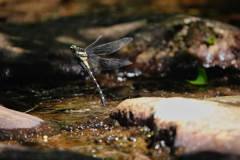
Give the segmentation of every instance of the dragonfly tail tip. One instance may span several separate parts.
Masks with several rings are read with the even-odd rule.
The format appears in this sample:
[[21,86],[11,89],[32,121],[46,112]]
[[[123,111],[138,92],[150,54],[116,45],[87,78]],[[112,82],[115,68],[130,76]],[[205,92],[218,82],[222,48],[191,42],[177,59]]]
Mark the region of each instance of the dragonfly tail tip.
[[105,101],[103,99],[102,103],[105,108]]

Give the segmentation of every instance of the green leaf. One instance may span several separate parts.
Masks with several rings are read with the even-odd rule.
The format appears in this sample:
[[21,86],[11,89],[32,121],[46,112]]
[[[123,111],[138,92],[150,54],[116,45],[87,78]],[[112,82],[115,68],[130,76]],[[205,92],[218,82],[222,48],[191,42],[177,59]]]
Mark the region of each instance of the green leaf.
[[196,85],[206,85],[207,83],[207,75],[205,69],[204,69],[200,67],[198,69],[198,75],[196,79],[194,80],[185,80],[191,84]]
[[215,44],[215,43],[217,39],[215,36],[213,36],[210,38],[205,42],[209,45],[211,45]]

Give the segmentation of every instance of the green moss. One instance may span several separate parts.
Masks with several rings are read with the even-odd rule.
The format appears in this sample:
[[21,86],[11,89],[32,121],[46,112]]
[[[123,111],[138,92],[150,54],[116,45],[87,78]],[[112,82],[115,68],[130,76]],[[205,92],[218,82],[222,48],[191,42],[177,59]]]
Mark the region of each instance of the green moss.
[[209,28],[206,28],[205,31],[205,33],[207,33],[209,37],[205,42],[207,45],[211,45],[215,44],[216,40],[217,40],[217,36],[213,30]]

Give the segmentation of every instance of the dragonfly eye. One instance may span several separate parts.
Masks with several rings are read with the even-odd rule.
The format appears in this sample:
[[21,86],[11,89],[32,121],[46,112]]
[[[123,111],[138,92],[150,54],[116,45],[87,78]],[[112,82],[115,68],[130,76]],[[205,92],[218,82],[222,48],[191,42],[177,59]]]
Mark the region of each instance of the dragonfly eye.
[[71,45],[70,48],[71,50],[75,51],[76,49],[76,45]]

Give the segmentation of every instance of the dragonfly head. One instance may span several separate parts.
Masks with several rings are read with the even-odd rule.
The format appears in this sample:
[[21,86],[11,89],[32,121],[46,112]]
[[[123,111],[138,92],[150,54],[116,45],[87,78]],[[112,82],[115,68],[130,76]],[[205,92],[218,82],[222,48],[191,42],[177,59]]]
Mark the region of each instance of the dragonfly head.
[[85,50],[76,46],[77,45],[71,45],[70,47],[71,51],[75,54],[83,54],[81,53],[86,51]]
[[75,53],[76,49],[77,49],[76,45],[71,45],[70,48],[73,53]]
[[87,57],[87,55],[84,49],[80,48],[75,45],[71,45],[70,48],[74,56],[75,56],[81,59],[81,57]]

